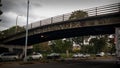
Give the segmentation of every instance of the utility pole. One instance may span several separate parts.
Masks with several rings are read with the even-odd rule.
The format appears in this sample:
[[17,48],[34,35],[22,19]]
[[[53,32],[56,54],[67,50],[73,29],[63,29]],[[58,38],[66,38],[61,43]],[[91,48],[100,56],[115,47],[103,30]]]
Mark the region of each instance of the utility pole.
[[25,51],[24,49],[25,53],[24,62],[27,62],[27,50],[28,38],[28,27],[29,15],[29,0],[27,2],[27,19],[26,28],[26,32],[25,45]]

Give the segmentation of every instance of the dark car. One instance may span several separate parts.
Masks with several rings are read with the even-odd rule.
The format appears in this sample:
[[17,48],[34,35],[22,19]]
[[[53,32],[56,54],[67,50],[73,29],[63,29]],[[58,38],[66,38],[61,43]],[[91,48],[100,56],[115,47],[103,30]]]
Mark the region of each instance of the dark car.
[[60,54],[56,53],[52,53],[48,55],[47,54],[47,59],[59,59],[61,57]]

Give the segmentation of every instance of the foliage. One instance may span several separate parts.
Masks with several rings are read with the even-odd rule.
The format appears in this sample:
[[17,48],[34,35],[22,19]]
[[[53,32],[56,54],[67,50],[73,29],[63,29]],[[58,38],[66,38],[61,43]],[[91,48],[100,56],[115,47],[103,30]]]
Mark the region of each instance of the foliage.
[[[78,19],[83,18],[88,16],[88,13],[84,11],[81,10],[77,10],[77,11],[72,12],[71,17],[70,15],[69,20],[74,19]],[[79,36],[81,37],[75,37],[71,39],[75,42],[75,43],[81,45],[85,45],[83,44],[84,38],[84,36]]]
[[33,51],[35,52],[39,52],[40,50],[40,44],[34,44],[33,47]]
[[78,10],[73,12],[72,13],[70,17],[69,16],[70,21],[72,19],[77,19],[85,17],[89,16],[88,15],[88,13],[84,11],[80,10]]
[[49,45],[48,46],[48,42],[42,42],[44,43],[34,44],[33,47],[33,51],[36,52],[47,53],[51,51],[51,49]]
[[[10,28],[3,31],[1,31],[0,36],[0,38],[3,38],[7,36],[12,35],[16,33],[17,32],[15,31],[20,32],[25,30],[25,28],[19,26],[13,26],[13,27]],[[16,27],[17,27],[17,31],[16,28]]]
[[82,37],[74,37],[73,36],[72,41],[76,43],[76,44],[83,45],[84,37],[85,36],[80,36]]
[[72,42],[67,40],[64,40],[64,41],[61,39],[57,40],[52,41],[55,43],[51,45],[52,51],[53,52],[65,53],[67,49],[68,50],[71,51],[72,47]]
[[108,42],[109,42],[110,46],[109,47],[109,53],[112,53],[110,54],[115,53],[116,49],[115,47],[114,38],[110,38]]
[[90,45],[92,45],[94,49],[93,48],[94,52],[94,53],[98,53],[106,50],[107,42],[107,37],[103,36],[105,37],[101,37],[97,36],[96,38],[92,38],[90,41]]
[[49,47],[48,42],[42,42],[44,43],[40,43],[40,51],[45,53],[49,53],[51,50],[50,45]]
[[75,54],[76,53],[80,52],[81,47],[79,45],[77,46],[73,46],[72,50]]

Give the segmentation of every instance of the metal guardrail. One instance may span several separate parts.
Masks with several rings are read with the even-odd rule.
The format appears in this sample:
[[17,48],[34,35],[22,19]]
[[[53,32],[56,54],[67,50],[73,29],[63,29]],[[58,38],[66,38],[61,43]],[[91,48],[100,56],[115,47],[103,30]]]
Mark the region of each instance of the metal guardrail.
[[[81,10],[88,13],[88,17],[92,16],[96,16],[106,14],[113,13],[120,12],[120,3],[117,3],[113,4],[103,6],[97,7],[96,7],[88,9]],[[33,29],[34,28],[43,26],[51,24],[60,22],[69,20],[69,16],[70,17],[72,13],[73,12],[69,13],[57,16],[46,19],[38,21],[34,23],[32,23],[28,25],[28,29]],[[12,34],[12,33],[8,36],[12,35],[15,33]],[[26,27],[24,26],[23,26],[24,28]],[[84,18],[85,18],[85,17],[84,16]]]
[[[120,12],[120,3],[114,3],[116,4],[112,4],[98,7],[87,9],[81,11],[83,11],[88,13],[88,17],[92,16],[96,16],[104,14],[113,13]],[[29,27],[29,29],[32,29],[33,28],[42,26],[51,24],[64,21],[69,20],[69,16],[70,17],[72,13],[73,12],[69,13],[57,16],[46,19],[33,23],[32,23],[28,25],[32,27]],[[32,24],[32,26],[30,25]]]

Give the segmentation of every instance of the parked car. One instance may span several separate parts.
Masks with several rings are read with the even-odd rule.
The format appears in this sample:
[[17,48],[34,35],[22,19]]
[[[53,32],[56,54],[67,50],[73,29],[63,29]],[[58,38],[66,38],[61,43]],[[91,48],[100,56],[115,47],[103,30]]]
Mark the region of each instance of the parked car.
[[97,53],[96,56],[98,57],[102,57],[106,54],[103,52],[99,52],[101,53]]
[[90,57],[90,54],[83,54],[83,58],[87,58]]
[[116,56],[116,53],[113,53],[110,55],[115,56]]
[[83,54],[77,53],[78,54],[73,54],[73,58],[78,58],[83,57]]
[[35,53],[27,55],[27,59],[30,60],[40,59],[44,57],[43,56],[41,53]]
[[15,53],[7,52],[5,53],[0,54],[0,59],[1,61],[12,60],[18,60],[19,59],[19,55]]
[[47,54],[47,59],[58,59],[62,56],[60,54],[56,53],[52,53],[48,55]]
[[84,54],[76,53],[78,54],[74,54],[73,57],[74,58],[85,58],[90,57],[90,54]]

